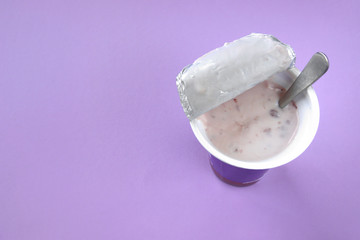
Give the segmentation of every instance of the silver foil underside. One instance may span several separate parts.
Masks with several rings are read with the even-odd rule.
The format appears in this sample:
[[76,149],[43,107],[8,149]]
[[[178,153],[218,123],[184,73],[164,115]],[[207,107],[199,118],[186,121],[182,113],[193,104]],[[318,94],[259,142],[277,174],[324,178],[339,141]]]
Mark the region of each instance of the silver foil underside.
[[235,97],[275,74],[286,70],[294,66],[295,62],[295,54],[291,47],[281,42],[273,36],[264,34],[254,33],[229,43],[226,43],[221,47],[209,52],[196,60],[193,64],[186,66],[178,75],[176,79],[176,83],[182,106],[187,117],[192,120],[206,112]]

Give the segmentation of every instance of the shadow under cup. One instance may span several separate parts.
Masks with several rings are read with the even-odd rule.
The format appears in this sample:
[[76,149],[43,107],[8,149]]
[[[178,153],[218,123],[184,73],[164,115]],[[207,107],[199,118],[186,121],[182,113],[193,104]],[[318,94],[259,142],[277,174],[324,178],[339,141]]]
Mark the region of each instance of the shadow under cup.
[[[293,139],[287,147],[281,152],[276,155],[265,159],[253,161],[240,160],[232,158],[222,153],[216,149],[206,135],[204,127],[201,121],[197,119],[192,120],[190,124],[193,131],[198,140],[201,144],[210,154],[210,164],[215,174],[223,181],[230,184],[240,186],[244,186],[252,184],[258,181],[268,170],[285,164],[293,160],[303,153],[311,143],[315,136],[319,123],[319,116],[320,116],[318,100],[314,88],[310,87],[294,99],[298,108],[299,120],[298,129]],[[272,80],[287,89],[289,88],[300,72],[297,68],[292,68],[284,72],[277,74]]]

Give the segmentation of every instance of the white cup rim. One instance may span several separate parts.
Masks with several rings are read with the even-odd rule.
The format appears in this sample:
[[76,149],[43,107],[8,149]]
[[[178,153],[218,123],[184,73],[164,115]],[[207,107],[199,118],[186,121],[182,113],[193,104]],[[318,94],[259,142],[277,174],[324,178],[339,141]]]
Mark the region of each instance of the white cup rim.
[[[211,155],[224,162],[233,166],[248,169],[268,169],[277,167],[288,163],[296,158],[306,150],[313,140],[316,134],[318,128],[320,117],[320,112],[318,99],[313,88],[310,87],[300,95],[302,95],[299,101],[306,101],[306,119],[302,120],[304,124],[300,126],[293,140],[285,150],[274,156],[259,161],[241,160],[232,158],[222,153],[215,148],[200,130],[198,122],[199,120],[195,119],[189,122],[196,137],[200,143]],[[301,73],[296,67],[287,70],[287,71],[293,80]]]

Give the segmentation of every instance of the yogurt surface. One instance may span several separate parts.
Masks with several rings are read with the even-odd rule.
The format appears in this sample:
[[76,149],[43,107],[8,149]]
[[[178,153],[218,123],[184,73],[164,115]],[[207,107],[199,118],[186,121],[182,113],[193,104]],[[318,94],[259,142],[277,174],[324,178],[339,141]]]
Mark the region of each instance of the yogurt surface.
[[203,123],[208,138],[217,149],[224,154],[236,159],[254,161],[259,160],[273,156],[282,151],[292,140],[298,128],[298,114],[296,104],[293,102],[283,109],[278,106],[278,101],[285,89],[279,85],[269,80],[266,80],[233,99],[202,115],[198,119]]

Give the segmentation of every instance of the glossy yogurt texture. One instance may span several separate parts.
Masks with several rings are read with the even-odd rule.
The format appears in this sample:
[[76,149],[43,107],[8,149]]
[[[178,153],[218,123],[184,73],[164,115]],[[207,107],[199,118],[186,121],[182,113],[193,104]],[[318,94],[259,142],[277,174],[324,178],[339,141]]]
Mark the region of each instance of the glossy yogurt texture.
[[278,102],[279,98],[285,90],[279,85],[269,80],[266,80],[231,100],[204,114],[198,118],[203,123],[208,138],[217,149],[224,154],[235,159],[255,161],[274,156],[286,148],[293,138],[298,128],[298,114],[296,104],[293,102],[283,109],[278,107]]

